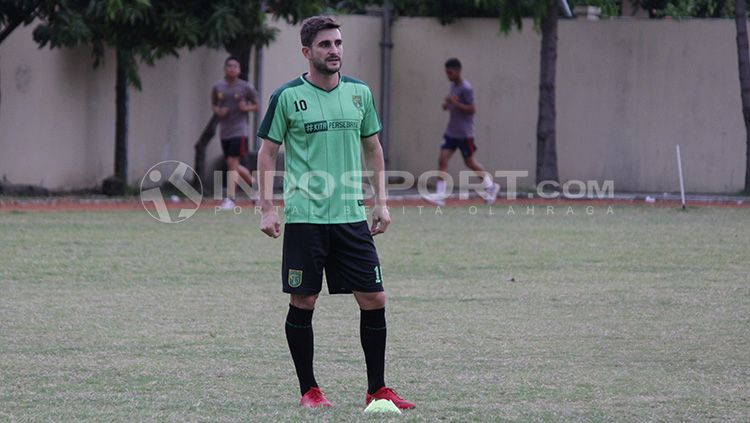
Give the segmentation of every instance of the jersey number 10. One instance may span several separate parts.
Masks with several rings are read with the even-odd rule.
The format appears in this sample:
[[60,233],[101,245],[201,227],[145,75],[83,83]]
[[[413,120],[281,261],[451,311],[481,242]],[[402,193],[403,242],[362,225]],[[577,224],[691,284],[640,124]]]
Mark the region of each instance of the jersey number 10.
[[299,112],[300,110],[304,111],[307,110],[307,104],[305,100],[301,100],[298,102],[299,101],[294,101],[295,108],[296,110],[294,111]]

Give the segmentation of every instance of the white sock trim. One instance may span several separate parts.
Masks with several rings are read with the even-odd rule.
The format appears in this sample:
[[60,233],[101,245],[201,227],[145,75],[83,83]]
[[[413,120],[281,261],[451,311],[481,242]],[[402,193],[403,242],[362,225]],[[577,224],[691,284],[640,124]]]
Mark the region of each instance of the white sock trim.
[[493,187],[494,185],[494,183],[491,177],[486,173],[483,178],[483,186],[485,189],[489,189]]
[[440,195],[444,195],[445,193],[445,187],[446,185],[445,180],[439,179],[436,184],[436,193]]

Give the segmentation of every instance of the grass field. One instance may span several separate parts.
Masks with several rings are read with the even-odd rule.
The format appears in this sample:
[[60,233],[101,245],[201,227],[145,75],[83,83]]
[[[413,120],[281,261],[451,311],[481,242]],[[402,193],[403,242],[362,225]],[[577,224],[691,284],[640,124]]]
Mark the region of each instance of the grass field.
[[[702,208],[685,212],[667,208],[615,206],[609,215],[605,206],[596,206],[589,216],[581,206],[557,207],[553,216],[541,205],[530,216],[525,206],[516,206],[509,217],[507,206],[498,206],[491,217],[487,209],[447,208],[436,216],[432,207],[395,209],[390,233],[377,238],[389,300],[386,382],[419,407],[392,419],[396,421],[490,421],[513,420],[554,421],[748,421],[750,414],[750,209]],[[202,210],[184,224],[159,224],[142,211],[98,213],[0,213],[0,421],[155,421],[381,421],[384,417],[362,416],[365,383],[364,362],[358,339],[359,314],[352,297],[321,295],[314,319],[317,380],[336,407],[330,410],[301,410],[298,406],[298,388],[282,331],[287,299],[280,291],[280,240],[271,240],[256,230],[259,218],[248,211],[238,216]]]

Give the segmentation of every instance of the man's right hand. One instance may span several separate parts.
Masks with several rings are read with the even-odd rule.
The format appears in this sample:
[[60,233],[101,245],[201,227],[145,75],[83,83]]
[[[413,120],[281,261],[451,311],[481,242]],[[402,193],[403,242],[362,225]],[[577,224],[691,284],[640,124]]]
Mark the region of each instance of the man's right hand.
[[223,107],[216,107],[215,106],[214,111],[217,116],[217,117],[222,118],[226,116],[229,112],[229,107],[225,107],[227,106]]
[[275,210],[270,210],[262,213],[261,221],[260,226],[260,230],[267,235],[273,238],[278,238],[281,233],[279,217]]

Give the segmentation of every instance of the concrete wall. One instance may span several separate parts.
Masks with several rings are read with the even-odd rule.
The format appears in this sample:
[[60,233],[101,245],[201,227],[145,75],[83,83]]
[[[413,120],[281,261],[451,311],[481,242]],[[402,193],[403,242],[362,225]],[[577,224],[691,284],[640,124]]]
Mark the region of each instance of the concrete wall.
[[[681,145],[687,190],[698,192],[734,192],[743,188],[745,149],[733,22],[729,20],[656,21],[560,21],[557,78],[557,135],[558,161],[561,180],[613,180],[617,191],[678,191],[675,144]],[[447,115],[439,106],[449,87],[443,71],[443,61],[454,55],[464,63],[463,75],[474,85],[478,111],[475,118],[478,160],[491,170],[528,170],[531,176],[524,185],[529,186],[534,181],[540,38],[526,21],[524,32],[500,37],[496,19],[463,20],[445,28],[432,19],[399,19],[394,26],[394,79],[392,137],[390,156],[392,166],[418,172],[434,169]],[[464,166],[460,158],[454,156],[449,169],[454,174]],[[430,38],[429,48],[414,37]]]
[[695,192],[733,192],[743,189],[745,165],[745,130],[742,118],[734,23],[730,20],[694,20],[690,21],[637,21],[632,27],[626,22],[581,22],[581,26],[568,23],[560,27],[558,133],[560,177],[564,179],[613,179],[618,190],[673,191],[680,189],[676,167],[675,144],[681,144],[686,189]]
[[[678,189],[673,145],[680,143],[689,191],[733,192],[742,189],[745,151],[733,24],[731,20],[659,21],[575,21],[561,21],[557,72],[558,152],[561,179],[615,180],[615,190],[670,191]],[[524,32],[500,37],[495,19],[462,20],[448,27],[426,18],[399,18],[394,25],[390,168],[421,172],[434,169],[447,114],[439,106],[449,87],[442,68],[446,58],[457,55],[464,64],[464,74],[476,90],[478,159],[490,170],[528,170],[531,176],[523,185],[530,186],[534,179],[540,37],[526,21]],[[38,184],[53,189],[91,187],[113,172],[114,140],[114,59],[109,57],[104,67],[93,71],[89,49],[39,51],[31,39],[31,27],[15,31],[0,47],[0,176],[14,183]],[[154,68],[142,66],[143,92],[131,92],[129,182],[137,184],[146,170],[158,161],[172,159],[193,163],[193,145],[209,116],[208,95],[211,84],[222,76],[224,52],[202,49],[159,61]],[[341,16],[345,43],[344,72],[368,82],[379,106],[380,76],[380,20],[373,17]],[[298,29],[280,22],[273,22],[282,32],[264,55],[263,111],[274,88],[307,69],[299,48]],[[218,141],[209,146],[209,159],[220,157]],[[449,168],[454,173],[464,167],[457,156]]]
[[[93,70],[90,48],[58,50],[38,50],[32,40],[33,26],[16,30],[0,47],[0,177],[12,183],[37,184],[53,189],[93,188],[114,171],[115,81],[114,56],[109,54],[103,67]],[[172,159],[193,163],[193,145],[210,116],[209,93],[211,84],[221,76],[224,53],[208,50],[200,50],[180,57],[160,60],[155,68],[143,66],[141,72],[143,91],[130,90],[129,177],[131,183],[138,184],[146,170],[158,161]],[[209,156],[220,155],[219,143],[211,143]]]
[[[444,63],[448,57],[459,57],[463,66],[462,75],[474,86],[477,111],[475,118],[477,149],[476,157],[489,170],[530,170],[532,178],[535,165],[535,138],[537,110],[540,37],[531,30],[508,37],[498,36],[498,21],[490,19],[461,20],[452,25],[442,26],[434,19],[418,18],[414,19],[399,19],[394,25],[392,120],[389,156],[391,167],[419,173],[437,168],[437,160],[444,130],[448,119],[448,112],[442,110],[441,103],[449,91],[450,86],[444,71]],[[450,163],[449,172],[455,175],[465,167],[458,151]],[[416,37],[432,42],[418,41]]]
[[[111,53],[102,68],[93,70],[90,49],[60,50],[38,50],[32,39],[33,25],[15,31],[0,47],[0,177],[12,183],[37,184],[53,189],[93,188],[114,171],[115,61]],[[201,49],[182,53],[179,58],[166,58],[157,62],[155,67],[141,66],[142,91],[130,90],[129,183],[137,185],[147,169],[161,160],[181,160],[192,165],[194,158],[193,146],[210,116],[209,93],[213,83],[223,77],[223,64],[226,52]],[[345,72],[368,82],[378,102],[380,86],[379,20],[360,16],[341,17],[346,40]],[[280,21],[271,23],[281,30],[278,39],[265,54],[262,93],[264,111],[272,91],[281,84],[302,74],[308,68],[299,45],[299,29]],[[209,146],[207,157],[211,163],[222,154],[216,138]]]

